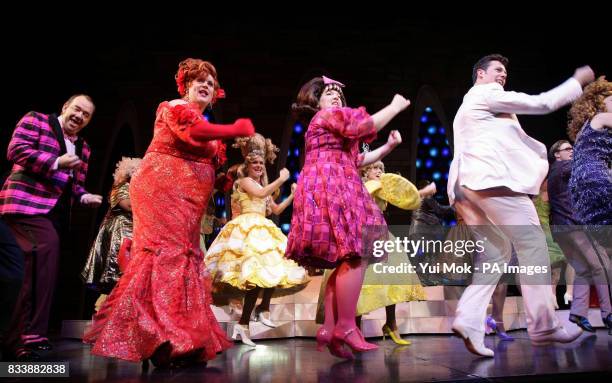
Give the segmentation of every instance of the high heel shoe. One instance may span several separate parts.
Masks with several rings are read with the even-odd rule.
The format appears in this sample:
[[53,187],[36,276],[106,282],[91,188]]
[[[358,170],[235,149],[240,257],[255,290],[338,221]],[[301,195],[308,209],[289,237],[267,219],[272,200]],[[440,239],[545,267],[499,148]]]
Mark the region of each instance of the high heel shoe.
[[257,320],[263,324],[271,328],[276,328],[277,326],[278,325],[271,321],[270,316],[270,312],[268,311],[259,311],[256,316],[257,316]]
[[[361,333],[357,327],[354,327],[347,330],[343,331],[337,328],[334,329],[331,343],[332,345],[337,344],[342,345],[343,343],[348,345],[353,352],[361,352],[374,350],[378,349],[378,346],[374,344],[365,341]],[[354,333],[357,337],[348,337]]]
[[324,347],[325,347],[330,344],[332,337],[332,335],[330,331],[329,331],[324,327],[320,327],[318,331],[316,336],[317,346],[317,351],[318,351],[322,352]]
[[385,340],[386,336],[388,336],[392,339],[395,344],[402,345],[410,345],[411,343],[412,342],[403,339],[397,334],[386,324],[385,324],[382,329],[383,337],[383,341]]
[[252,347],[256,347],[256,345],[250,338],[250,333],[248,327],[246,327],[238,323],[237,322],[234,326],[233,331],[231,338],[234,340],[238,340],[239,337],[242,343]]
[[487,328],[491,331],[494,331],[502,341],[514,341],[514,338],[506,333],[503,328],[503,324],[498,325],[496,321],[490,316],[488,316],[485,323]]
[[332,333],[322,326],[318,331],[316,336],[317,346],[317,351],[322,352],[324,347],[327,347],[331,354],[338,357],[346,359],[353,359],[354,357],[352,353],[340,345],[331,345]]

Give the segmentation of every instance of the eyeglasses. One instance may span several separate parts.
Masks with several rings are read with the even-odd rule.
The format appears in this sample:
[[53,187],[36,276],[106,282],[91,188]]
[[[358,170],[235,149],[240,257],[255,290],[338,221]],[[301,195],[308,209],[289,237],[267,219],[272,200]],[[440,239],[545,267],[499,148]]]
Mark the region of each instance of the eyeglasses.
[[567,147],[569,148],[559,149],[558,148],[557,152],[568,151],[573,151],[573,147]]

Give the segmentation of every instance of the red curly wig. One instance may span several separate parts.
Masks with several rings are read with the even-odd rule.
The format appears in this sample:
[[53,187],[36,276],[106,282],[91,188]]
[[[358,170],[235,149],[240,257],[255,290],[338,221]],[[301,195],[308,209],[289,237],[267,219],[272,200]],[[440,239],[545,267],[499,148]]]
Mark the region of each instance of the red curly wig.
[[175,80],[177,85],[177,90],[181,97],[184,97],[192,81],[199,79],[204,79],[211,75],[214,81],[214,87],[213,104],[217,99],[225,97],[225,92],[220,88],[217,76],[217,72],[214,66],[210,62],[199,59],[187,58],[179,63],[177,72],[175,76]]

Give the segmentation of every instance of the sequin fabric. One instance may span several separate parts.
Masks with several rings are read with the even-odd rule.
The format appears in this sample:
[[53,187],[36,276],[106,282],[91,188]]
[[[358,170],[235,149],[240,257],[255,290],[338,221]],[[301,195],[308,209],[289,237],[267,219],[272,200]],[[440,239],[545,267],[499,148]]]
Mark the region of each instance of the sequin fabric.
[[82,279],[87,286],[104,294],[109,294],[121,275],[117,259],[121,245],[126,238],[132,239],[133,234],[132,213],[121,208],[119,204],[122,200],[129,199],[129,182],[113,185],[110,195],[110,207],[100,227],[97,237],[93,244],[81,275]]
[[373,121],[364,108],[330,108],[319,111],[312,119],[305,135],[306,148],[304,165],[298,181],[293,204],[293,212],[286,255],[301,265],[323,268],[335,268],[340,261],[353,257],[363,257],[368,255],[363,246],[364,230],[374,230],[385,235],[388,231],[382,213],[364,186],[357,168],[363,162],[363,156],[359,152],[359,142],[372,142],[376,136],[376,131]]
[[[154,137],[140,168],[132,178],[130,190],[134,222],[134,235],[132,247],[132,258],[119,282],[95,317],[92,327],[84,337],[84,342],[93,343],[93,354],[133,361],[148,359],[161,344],[170,342],[172,359],[188,355],[207,361],[231,345],[217,322],[211,309],[211,281],[203,261],[204,255],[199,247],[200,222],[213,190],[215,175],[212,158],[217,154],[218,143],[214,141],[195,142],[185,135],[188,130],[173,115],[172,106],[163,102],[158,109]],[[194,109],[191,122],[203,117]]]
[[574,209],[574,215],[581,224],[592,225],[612,225],[612,131],[606,127],[600,131],[593,130],[588,122],[576,140],[573,157],[572,172],[569,183],[569,188]]

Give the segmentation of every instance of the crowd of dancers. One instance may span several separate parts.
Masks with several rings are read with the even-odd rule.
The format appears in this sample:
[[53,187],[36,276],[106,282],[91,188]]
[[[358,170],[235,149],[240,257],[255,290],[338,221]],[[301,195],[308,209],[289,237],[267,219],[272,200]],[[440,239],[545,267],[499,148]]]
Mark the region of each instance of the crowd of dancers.
[[[315,77],[302,86],[292,106],[296,118],[307,121],[304,164],[288,198],[276,203],[275,192],[291,177],[285,168],[276,180],[269,182],[265,166],[274,162],[278,148],[258,132],[248,118],[224,125],[207,122],[202,113],[225,95],[212,63],[198,59],[180,61],[175,78],[180,98],[162,102],[157,109],[152,142],[143,158],[122,158],[115,171],[108,209],[81,275],[85,283],[100,292],[92,324],[82,338],[96,355],[168,366],[204,362],[233,345],[211,310],[213,286],[225,286],[239,292],[243,302],[241,317],[231,330],[232,338],[253,347],[248,325],[254,319],[271,328],[276,326],[269,313],[273,292],[298,288],[310,282],[309,270],[326,269],[319,305],[317,347],[347,360],[356,354],[379,348],[365,339],[358,326],[360,316],[384,306],[387,318],[382,331],[399,344],[410,344],[399,335],[395,314],[395,304],[425,299],[422,280],[414,273],[389,282],[373,271],[376,262],[399,265],[407,259],[404,252],[391,252],[383,257],[372,257],[372,241],[393,239],[383,216],[388,204],[407,210],[418,210],[414,218],[421,223],[436,191],[434,183],[418,188],[398,174],[386,173],[382,159],[403,142],[399,131],[391,131],[385,144],[373,150],[363,150],[393,118],[409,107],[410,101],[397,93],[386,107],[374,113],[348,106],[343,91],[346,85],[325,76]],[[611,330],[609,246],[601,235],[612,222],[612,84],[586,67],[578,68],[571,78],[552,90],[534,96],[505,90],[508,60],[500,55],[487,55],[473,66],[473,86],[466,94],[453,123],[454,153],[448,180],[449,213],[456,212],[471,238],[485,240],[485,251],[473,259],[474,264],[510,262],[513,254],[519,264],[550,265],[549,249],[556,242],[576,273],[570,320],[578,325],[564,328],[557,318],[550,273],[533,278],[522,274],[520,279],[529,335],[533,345],[573,342],[583,330],[594,331],[587,318],[589,285],[596,285],[603,322]],[[59,116],[30,112],[19,121],[8,147],[8,158],[14,165],[0,193],[2,248],[0,263],[2,313],[3,357],[8,360],[37,360],[37,351],[51,349],[47,329],[59,258],[59,243],[72,203],[99,206],[103,197],[84,190],[90,149],[78,134],[90,121],[96,108],[90,96],[79,94],[66,101]],[[505,297],[500,275],[476,272],[460,299],[452,328],[472,353],[489,358],[495,354],[484,345],[485,327],[503,326],[486,315],[489,302],[501,285]],[[548,149],[521,130],[516,114],[546,114],[572,103],[568,132],[575,145],[563,140]],[[212,218],[208,207],[214,190],[231,193],[231,221]],[[245,159],[225,174],[216,174],[226,160],[226,140],[232,138]],[[287,237],[267,216],[281,213],[292,203],[291,228]],[[202,239],[215,221],[222,228],[207,250]],[[547,200],[534,202],[530,196],[542,195],[541,185],[548,185]],[[550,211],[539,216],[536,207],[545,202]]]

